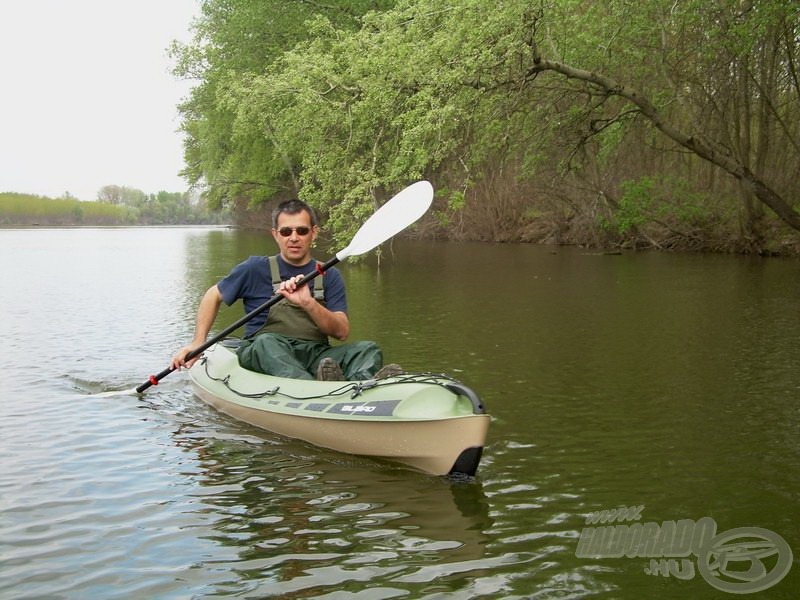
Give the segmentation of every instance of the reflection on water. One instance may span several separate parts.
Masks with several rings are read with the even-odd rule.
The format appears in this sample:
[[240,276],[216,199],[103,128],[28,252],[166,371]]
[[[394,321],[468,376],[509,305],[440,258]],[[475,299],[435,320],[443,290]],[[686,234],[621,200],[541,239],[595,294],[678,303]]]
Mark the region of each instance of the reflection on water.
[[418,566],[446,561],[449,566],[482,559],[488,539],[485,532],[493,523],[479,481],[451,482],[344,455],[326,452],[321,463],[319,450],[284,439],[268,438],[266,445],[262,433],[209,414],[213,421],[198,429],[195,423],[176,434],[176,445],[197,455],[199,469],[197,495],[202,498],[201,512],[211,511],[216,517],[213,540],[237,549],[236,557],[224,566],[230,570],[231,580],[217,583],[218,591],[235,589],[283,595],[301,590],[340,589],[352,580],[359,581],[380,575],[395,577],[417,572]]
[[[340,266],[348,284],[353,339],[373,338],[384,347],[386,358],[414,370],[448,372],[479,392],[493,417],[479,478],[464,482],[432,477],[397,466],[339,454],[261,432],[218,413],[192,396],[185,373],[174,373],[143,395],[95,393],[130,388],[166,366],[173,351],[192,336],[196,306],[203,292],[239,260],[275,249],[270,235],[217,229],[156,229],[0,230],[0,260],[7,285],[0,286],[0,353],[6,374],[0,383],[0,597],[303,597],[344,598],[719,597],[719,592],[698,577],[688,581],[645,575],[643,559],[577,559],[577,541],[589,512],[642,504],[644,521],[714,518],[721,531],[754,525],[781,534],[798,555],[797,499],[800,494],[800,381],[798,373],[800,262],[657,254],[599,256],[576,249],[471,244],[395,243],[394,254]],[[767,597],[791,598],[800,586],[796,567]],[[240,317],[240,307],[224,308],[219,327]]]

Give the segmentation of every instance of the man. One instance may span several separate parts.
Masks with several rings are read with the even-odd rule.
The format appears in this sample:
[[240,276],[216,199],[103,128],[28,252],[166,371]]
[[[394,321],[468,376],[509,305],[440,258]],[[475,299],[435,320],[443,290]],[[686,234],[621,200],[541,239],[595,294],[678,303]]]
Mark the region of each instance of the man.
[[310,206],[298,199],[281,202],[272,214],[272,234],[281,250],[276,257],[252,256],[238,265],[224,278],[207,290],[198,308],[195,333],[192,342],[178,351],[170,362],[173,368],[189,367],[197,360],[185,361],[187,354],[205,342],[223,301],[229,306],[239,299],[243,300],[245,313],[261,305],[276,293],[284,296],[282,300],[246,323],[245,338],[238,349],[239,363],[246,369],[277,376],[304,379],[337,380],[360,380],[385,377],[401,373],[399,366],[393,364],[382,368],[382,352],[375,342],[364,341],[333,346],[329,345],[329,336],[344,342],[349,334],[350,326],[348,317],[345,287],[340,272],[332,267],[307,285],[296,285],[302,278],[316,269],[317,261],[311,258],[311,247],[319,232],[316,216]]

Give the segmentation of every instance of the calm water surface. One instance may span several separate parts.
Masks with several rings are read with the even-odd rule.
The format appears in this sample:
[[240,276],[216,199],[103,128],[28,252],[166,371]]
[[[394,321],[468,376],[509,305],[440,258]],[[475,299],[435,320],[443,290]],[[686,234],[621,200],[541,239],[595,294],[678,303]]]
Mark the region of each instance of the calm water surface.
[[[579,557],[578,544],[590,513],[620,507],[641,507],[640,523],[712,517],[721,531],[756,526],[780,535],[800,557],[800,261],[644,253],[607,256],[572,248],[436,243],[396,243],[377,260],[341,266],[348,284],[353,339],[370,338],[382,344],[387,359],[411,369],[450,373],[480,392],[493,417],[485,457],[476,480],[456,482],[365,459],[338,454],[267,434],[217,413],[193,396],[184,373],[172,375],[143,395],[95,396],[97,392],[130,389],[166,366],[172,353],[191,337],[196,306],[201,294],[242,257],[275,251],[271,238],[223,229],[56,229],[0,230],[0,331],[3,335],[0,402],[0,598],[187,598],[279,596],[285,598],[720,598],[732,596],[702,579],[646,574],[650,559]],[[786,578],[756,597],[796,598],[800,589],[800,568],[795,561]],[[239,307],[222,312],[220,324],[240,317]]]

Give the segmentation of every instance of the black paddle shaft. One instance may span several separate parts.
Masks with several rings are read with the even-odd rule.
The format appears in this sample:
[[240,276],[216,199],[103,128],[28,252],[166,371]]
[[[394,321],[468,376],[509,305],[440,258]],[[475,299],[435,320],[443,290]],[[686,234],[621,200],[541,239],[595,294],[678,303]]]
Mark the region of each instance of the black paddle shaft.
[[[248,322],[281,300],[283,296],[275,293],[268,301],[250,312],[198,347],[187,354],[185,360],[190,360],[198,356],[211,346],[217,343]],[[315,271],[304,276],[298,283],[298,287],[308,284],[319,275],[323,275],[330,268],[340,262],[335,256],[325,263],[318,263]],[[157,374],[150,376],[148,380],[136,388],[136,393],[142,393],[150,387],[157,384],[165,377],[175,370],[172,365]]]

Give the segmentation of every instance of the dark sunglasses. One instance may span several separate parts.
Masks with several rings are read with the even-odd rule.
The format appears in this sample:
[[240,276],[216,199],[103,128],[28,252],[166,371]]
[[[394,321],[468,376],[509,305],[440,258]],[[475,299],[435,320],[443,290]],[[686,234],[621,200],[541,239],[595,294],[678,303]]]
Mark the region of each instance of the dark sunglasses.
[[278,229],[278,233],[283,237],[289,237],[293,231],[297,233],[298,236],[305,236],[309,234],[311,230],[309,227],[303,226],[297,227],[282,227]]

